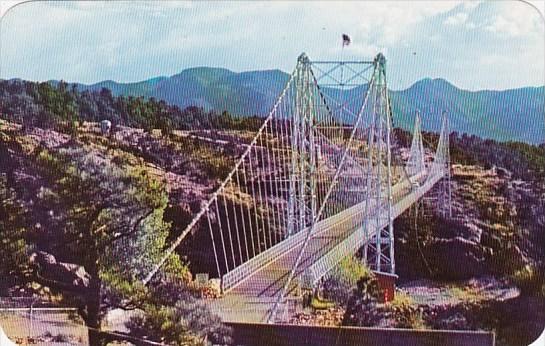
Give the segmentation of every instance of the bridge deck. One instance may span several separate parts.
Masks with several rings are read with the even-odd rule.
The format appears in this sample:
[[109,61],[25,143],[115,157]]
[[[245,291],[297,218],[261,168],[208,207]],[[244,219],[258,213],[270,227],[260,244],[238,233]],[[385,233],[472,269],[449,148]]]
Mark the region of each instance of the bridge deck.
[[[301,242],[296,245],[247,277],[227,292],[226,297],[213,303],[212,309],[220,314],[225,321],[264,321],[269,310],[280,293],[294,264],[303,243]],[[358,247],[364,244],[363,233],[355,234],[362,227],[365,207],[365,201],[342,212],[322,223],[315,231],[315,235],[310,239],[296,274],[297,279],[292,281],[290,291],[294,290],[303,274],[318,260],[331,253],[335,247],[347,241],[353,241],[354,234],[359,239],[356,244],[351,244]],[[414,190],[411,183],[405,181],[394,186],[392,191],[394,199],[393,218],[397,217],[424,194],[432,188],[442,175],[426,180],[426,176],[419,174],[410,180],[423,184]],[[371,217],[378,212],[371,204],[370,209]],[[338,261],[342,258],[334,258]]]

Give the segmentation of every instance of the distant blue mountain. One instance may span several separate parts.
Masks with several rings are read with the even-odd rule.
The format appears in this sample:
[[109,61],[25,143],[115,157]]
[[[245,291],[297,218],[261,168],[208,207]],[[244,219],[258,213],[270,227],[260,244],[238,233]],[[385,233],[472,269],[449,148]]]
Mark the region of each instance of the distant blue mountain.
[[[440,127],[440,115],[443,109],[448,111],[451,130],[503,141],[515,140],[536,143],[545,143],[545,87],[529,87],[499,91],[486,90],[473,92],[457,88],[444,79],[432,79],[426,78],[415,83],[407,89],[390,92],[395,125],[408,129],[412,127],[416,110],[421,111],[424,130],[438,131]],[[289,78],[287,73],[277,70],[256,71],[237,73],[221,68],[199,67],[187,69],[170,77],[159,77],[135,83],[117,83],[113,81],[104,81],[93,85],[76,84],[79,90],[99,90],[103,88],[110,89],[114,95],[153,97],[182,107],[197,106],[207,109],[221,111],[226,110],[234,114],[245,115],[266,115]],[[337,97],[342,93],[345,100],[362,96],[366,88],[362,87],[344,91],[327,89],[324,93]]]
[[443,79],[425,79],[417,82],[407,89],[391,93],[393,111],[399,121],[401,126],[405,127],[414,121],[414,115],[417,109],[421,111],[424,129],[438,131],[440,127],[440,113],[444,110],[448,110],[450,128],[461,133],[473,134],[485,138],[490,138],[502,141],[514,140],[535,143],[545,143],[545,87],[529,87],[500,91],[492,91],[486,90],[473,92],[457,88]]
[[114,95],[153,97],[181,107],[196,106],[211,110],[227,110],[233,114],[248,115],[259,115],[266,114],[288,80],[289,75],[279,70],[257,71],[237,73],[221,68],[198,67],[185,70],[168,78],[161,77],[135,83],[117,83],[110,81],[106,81],[91,85],[77,84],[79,90],[99,90],[103,88],[110,89]]

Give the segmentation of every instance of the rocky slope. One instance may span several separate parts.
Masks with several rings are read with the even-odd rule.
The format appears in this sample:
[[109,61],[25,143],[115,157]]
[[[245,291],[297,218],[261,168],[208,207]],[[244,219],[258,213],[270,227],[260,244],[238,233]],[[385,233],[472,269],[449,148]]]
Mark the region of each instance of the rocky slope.
[[[238,134],[235,132],[223,134],[222,140],[217,139],[216,133],[198,133],[178,131],[167,138],[156,132],[149,133],[139,129],[120,126],[109,136],[101,135],[96,123],[87,123],[82,126],[76,135],[72,136],[49,129],[36,128],[24,129],[19,125],[0,120],[0,148],[3,154],[0,160],[0,174],[6,177],[8,185],[13,188],[20,203],[26,209],[31,209],[35,203],[36,196],[47,190],[48,186],[40,171],[36,169],[32,158],[35,152],[45,148],[53,153],[64,149],[81,150],[97,161],[115,165],[121,168],[141,167],[157,179],[164,182],[169,196],[169,205],[165,212],[165,218],[172,223],[171,233],[174,238],[190,222],[193,215],[199,211],[201,204],[214,189],[231,168],[233,159],[244,149],[245,133]],[[38,237],[37,243],[47,242],[47,237],[57,233],[56,228],[62,226],[56,223],[56,214],[63,210],[40,210],[34,209],[27,221],[30,233]],[[191,250],[202,251],[202,246],[183,248],[184,256],[193,257]]]
[[543,259],[544,251],[540,241],[543,237],[543,198],[540,194],[540,190],[530,182],[512,178],[512,173],[505,169],[497,167],[488,169],[475,165],[458,165],[453,165],[452,188],[452,217],[445,217],[440,214],[446,209],[444,205],[439,205],[434,197],[442,187],[438,186],[420,205],[413,208],[396,221],[397,247],[397,260],[400,277],[405,280],[425,276],[429,276],[442,279],[465,279],[484,274],[504,274],[528,264],[536,265]]

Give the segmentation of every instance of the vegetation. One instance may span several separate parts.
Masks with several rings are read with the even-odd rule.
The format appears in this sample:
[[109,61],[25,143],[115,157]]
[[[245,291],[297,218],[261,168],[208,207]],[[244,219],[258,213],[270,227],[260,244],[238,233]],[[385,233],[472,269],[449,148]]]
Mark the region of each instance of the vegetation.
[[423,329],[425,326],[422,315],[422,311],[418,309],[412,300],[411,297],[404,293],[400,292],[396,292],[394,300],[386,304],[385,310],[391,312],[395,322],[394,325],[397,328]]
[[10,81],[0,81],[0,117],[22,124],[27,127],[54,128],[72,134],[83,121],[92,121],[111,120],[114,126],[121,125],[142,128],[148,131],[159,128],[165,136],[176,130],[215,129],[257,130],[264,119],[257,117],[237,117],[225,112],[220,114],[213,112],[206,112],[201,108],[190,106],[183,110],[178,107],[152,97],[148,99],[142,97],[124,96],[114,97],[110,90],[104,88],[99,91],[87,91],[79,92],[74,85],[70,86],[62,81],[54,85],[48,82],[38,83],[14,80]]
[[310,305],[313,309],[318,310],[323,310],[328,309],[335,306],[333,302],[319,298],[321,297],[313,296],[310,302]]
[[333,301],[341,306],[345,306],[349,300],[358,281],[362,278],[372,276],[371,271],[363,264],[361,260],[354,256],[347,256],[341,261],[329,277],[325,281],[323,284],[323,293],[324,297]]
[[[174,330],[184,330],[169,339],[168,332],[161,340],[173,344],[186,345],[190,339],[199,345],[203,339],[221,340],[226,331],[204,306],[187,309],[194,296],[199,294],[186,285],[191,279],[191,274],[177,255],[172,255],[148,288],[140,282],[162,256],[172,225],[164,220],[169,198],[163,181],[151,175],[145,167],[129,158],[114,163],[87,146],[83,146],[74,139],[66,147],[51,150],[16,131],[4,131],[0,143],[2,170],[0,176],[0,234],[4,240],[0,245],[0,250],[7,255],[0,265],[2,276],[19,278],[22,283],[28,282],[30,287],[35,287],[34,281],[49,289],[68,303],[79,307],[79,312],[89,329],[89,341],[91,345],[103,345],[109,339],[100,331],[105,314],[112,309],[141,311],[144,324],[139,330],[150,337],[158,332],[153,327],[168,325]],[[185,294],[184,300],[177,299],[178,305],[161,299],[161,292],[155,287],[170,287],[167,282],[178,282],[179,294]],[[30,252],[39,252],[31,257],[48,256],[46,260],[67,263],[64,274],[53,276],[46,264],[39,261],[29,262]],[[29,173],[38,184],[24,182],[16,175],[23,171]],[[32,202],[32,209],[26,208]],[[7,279],[2,284],[12,282]]]
[[[0,175],[0,233],[1,237],[0,244],[0,253],[2,253],[2,260],[0,263],[0,277],[7,279],[13,276],[20,279],[27,269],[26,260],[28,256],[27,251],[27,244],[25,240],[26,234],[26,228],[23,207],[16,198],[15,193],[7,184],[6,177]],[[8,284],[7,280],[1,283]]]
[[[103,162],[98,162],[95,157],[78,150],[67,150],[58,155],[54,155],[47,150],[39,148],[35,155],[36,167],[49,182],[49,187],[42,190],[38,197],[36,209],[52,210],[58,216],[56,221],[64,226],[58,228],[63,234],[54,238],[47,247],[48,250],[84,267],[90,278],[88,286],[83,292],[77,294],[81,301],[84,320],[89,327],[100,329],[103,310],[113,305],[125,308],[134,308],[134,299],[143,294],[138,279],[142,279],[161,254],[170,227],[161,220],[168,199],[160,182],[153,180],[142,170],[136,170],[125,172]],[[177,257],[173,256],[167,266],[166,271],[177,273],[185,270]],[[90,330],[90,344],[95,345],[100,344],[99,336]],[[130,303],[124,302],[130,296]],[[105,291],[111,293],[105,297]]]
[[204,178],[222,179],[226,177],[235,163],[231,155],[226,155],[213,145],[204,144],[197,139],[178,137],[180,136],[171,136],[170,142],[175,150],[186,153],[189,158],[199,162]]
[[357,281],[357,285],[353,292],[353,293],[347,304],[347,307],[343,318],[342,325],[349,326],[373,326],[377,324],[382,317],[382,312],[378,307],[378,303],[381,292],[376,279],[373,274],[369,271]]
[[455,132],[450,135],[451,147],[451,159],[453,163],[468,164],[478,164],[488,169],[494,166],[504,168],[512,172],[515,178],[530,181],[542,182],[545,177],[545,145],[538,146],[520,142],[498,142],[488,139],[483,139],[474,135],[460,134]]
[[10,156],[9,154],[11,150],[23,150],[18,143],[9,143],[9,137],[0,131],[0,166],[3,168],[0,173],[0,252],[2,255],[2,261],[0,261],[0,275],[3,279],[0,282],[0,292],[9,286],[21,281],[27,273],[28,267],[27,261],[29,249],[29,244],[27,243],[28,231],[28,221],[26,217],[27,211],[25,207],[17,197],[17,193],[13,186],[14,174],[13,169],[9,169],[10,165]]
[[545,298],[545,274],[542,268],[530,265],[527,265],[515,271],[511,277],[517,286],[521,289],[524,294],[540,296],[540,297]]
[[166,342],[177,345],[205,345],[209,343],[225,345],[232,343],[229,328],[225,327],[217,316],[212,315],[203,303],[196,300],[194,296],[190,294],[186,282],[170,277],[151,289],[150,299],[146,300],[144,307],[146,314],[133,317],[128,325],[132,335],[160,342]]

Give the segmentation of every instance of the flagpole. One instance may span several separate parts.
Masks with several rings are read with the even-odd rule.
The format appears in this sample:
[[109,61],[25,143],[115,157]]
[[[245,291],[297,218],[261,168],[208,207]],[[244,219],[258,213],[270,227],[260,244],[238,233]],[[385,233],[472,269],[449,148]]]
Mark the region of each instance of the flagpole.
[[341,64],[341,73],[340,80],[341,84],[341,88],[344,92],[343,88],[344,86],[343,81],[343,77],[344,59],[344,49],[345,43],[343,38],[343,40],[341,50],[341,60],[340,58]]
[[345,39],[345,35],[344,33],[342,37],[341,58],[340,60],[341,62],[340,80],[341,94],[340,100],[341,104],[341,113],[340,115],[341,121],[344,121],[343,113],[344,109],[347,105],[344,104],[346,98],[345,95],[345,91],[343,79],[344,75],[344,49],[345,45],[349,45],[347,44]]

